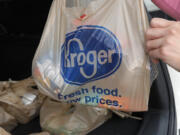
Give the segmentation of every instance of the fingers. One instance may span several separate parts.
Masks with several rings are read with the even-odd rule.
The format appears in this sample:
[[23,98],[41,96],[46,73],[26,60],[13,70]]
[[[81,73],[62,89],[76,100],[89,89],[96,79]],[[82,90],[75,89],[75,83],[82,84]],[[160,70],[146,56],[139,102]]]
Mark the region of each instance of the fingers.
[[167,29],[161,28],[151,28],[147,30],[146,34],[146,38],[147,40],[151,40],[155,39],[160,38],[166,35],[167,31]]
[[162,47],[164,44],[165,37],[169,34],[169,27],[171,27],[174,23],[174,21],[170,21],[163,19],[159,18],[156,18],[152,19],[151,23],[151,27],[146,33],[146,37],[147,41],[146,46],[146,50],[150,56],[153,63],[157,64],[159,61],[159,59],[162,59],[162,54],[161,56],[162,50],[161,52],[162,48]]
[[157,49],[161,47],[164,41],[164,38],[160,38],[158,39],[152,40],[148,40],[146,46],[146,51],[149,52],[150,50]]
[[147,40],[151,40],[155,39],[160,38],[167,35],[168,33],[169,35],[169,29],[171,29],[171,27],[177,22],[173,21],[170,21],[159,18],[155,18],[153,19],[152,19],[151,23],[151,27],[147,30],[146,34],[146,38]]
[[175,21],[171,21],[160,18],[153,18],[151,21],[150,27],[151,26],[153,28],[165,28],[170,26],[175,23]]
[[147,32],[146,35],[146,40],[147,38],[146,45],[146,50],[150,57],[153,63],[158,63],[159,58],[160,59],[164,62],[168,64],[177,70],[180,71],[180,30],[180,22],[164,20],[165,19],[156,18],[151,21],[151,26]]
[[151,57],[153,62],[155,62],[159,59],[161,59],[161,54],[160,49],[155,49],[153,50],[148,52],[149,56]]

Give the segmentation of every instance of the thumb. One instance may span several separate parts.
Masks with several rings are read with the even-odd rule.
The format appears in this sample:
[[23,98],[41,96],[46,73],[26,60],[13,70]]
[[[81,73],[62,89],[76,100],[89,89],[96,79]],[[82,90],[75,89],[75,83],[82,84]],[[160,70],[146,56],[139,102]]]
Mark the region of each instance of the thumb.
[[173,24],[175,23],[175,21],[171,21],[160,18],[153,18],[151,21],[150,26],[153,28],[164,28],[168,27]]

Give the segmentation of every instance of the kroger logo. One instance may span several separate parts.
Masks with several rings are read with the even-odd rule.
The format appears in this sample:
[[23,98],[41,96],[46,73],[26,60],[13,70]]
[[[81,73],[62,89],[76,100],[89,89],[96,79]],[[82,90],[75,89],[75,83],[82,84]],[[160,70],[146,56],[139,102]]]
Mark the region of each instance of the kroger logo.
[[112,32],[107,29],[103,27],[97,26],[93,26],[90,25],[86,26],[81,26],[77,28],[77,30],[66,35],[66,39],[61,49],[61,73],[66,83],[77,85],[82,85],[86,83],[104,78],[109,76],[115,72],[119,67],[121,63],[122,57],[122,52],[120,44],[118,40]]

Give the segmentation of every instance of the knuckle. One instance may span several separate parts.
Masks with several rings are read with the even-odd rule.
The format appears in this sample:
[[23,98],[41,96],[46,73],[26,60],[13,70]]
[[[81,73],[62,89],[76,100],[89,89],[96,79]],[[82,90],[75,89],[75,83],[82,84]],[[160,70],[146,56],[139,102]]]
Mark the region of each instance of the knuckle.
[[169,32],[170,35],[176,35],[177,33],[177,29],[178,28],[174,27],[170,29]]
[[168,52],[167,48],[165,47],[161,47],[159,51],[159,52],[162,57],[162,59],[166,57]]
[[146,36],[152,35],[151,34],[151,29],[148,29],[146,32]]
[[151,27],[153,25],[156,25],[157,21],[157,18],[153,18],[150,23]]
[[176,21],[176,24],[179,28],[180,24],[180,21]]
[[175,23],[175,27],[178,28],[180,27],[180,21],[176,21]]
[[178,30],[180,26],[180,22],[174,22],[174,23],[171,27],[171,29],[175,31],[176,33],[177,31]]
[[173,44],[173,40],[172,36],[169,36],[165,38],[164,43],[165,45],[169,45]]
[[148,40],[146,44],[147,49],[149,49],[151,45],[151,44]]

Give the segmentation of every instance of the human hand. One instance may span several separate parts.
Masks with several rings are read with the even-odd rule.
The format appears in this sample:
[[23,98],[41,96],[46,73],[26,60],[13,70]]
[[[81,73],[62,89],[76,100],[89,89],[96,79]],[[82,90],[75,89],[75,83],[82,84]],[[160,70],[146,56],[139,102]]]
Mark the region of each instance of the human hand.
[[159,58],[160,59],[175,69],[179,71],[180,71],[180,22],[176,21],[170,21],[163,19],[158,18],[154,18],[151,22],[150,27],[147,31],[146,34],[146,50],[149,55],[154,63],[158,63]]

